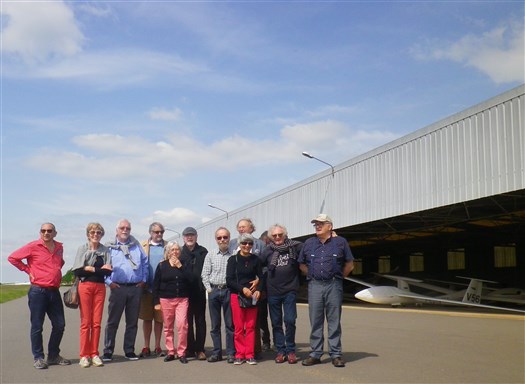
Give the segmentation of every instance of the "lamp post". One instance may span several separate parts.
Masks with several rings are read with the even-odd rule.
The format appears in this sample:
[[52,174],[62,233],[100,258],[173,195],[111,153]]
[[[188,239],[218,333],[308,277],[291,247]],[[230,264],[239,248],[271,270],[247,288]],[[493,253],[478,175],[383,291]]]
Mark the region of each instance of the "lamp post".
[[324,197],[322,201],[320,209],[320,213],[323,213],[327,197],[329,187],[331,182],[334,178],[335,177],[335,173],[334,166],[329,163],[318,158],[312,155],[305,151],[303,151],[302,154],[304,156],[311,159],[314,159],[329,166],[330,166],[332,173],[332,179],[328,179],[326,186]]
[[166,228],[166,227],[164,228],[166,232],[167,231],[173,232],[177,234],[180,239],[181,237],[181,233],[179,233],[179,232],[172,229]]
[[226,218],[228,221],[228,213],[227,211],[223,209],[218,207],[211,204],[208,204],[209,207],[215,209],[219,210],[225,213],[226,214]]
[[335,173],[334,166],[329,163],[318,158],[312,155],[305,151],[304,152],[303,150],[302,155],[311,159],[314,159],[331,167],[332,173],[332,177],[334,177],[334,171]]

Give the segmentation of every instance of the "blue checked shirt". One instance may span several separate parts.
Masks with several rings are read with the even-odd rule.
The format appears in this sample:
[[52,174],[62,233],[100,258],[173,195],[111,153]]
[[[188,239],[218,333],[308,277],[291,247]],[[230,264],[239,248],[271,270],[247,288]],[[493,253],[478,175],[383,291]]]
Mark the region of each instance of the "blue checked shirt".
[[221,253],[219,249],[215,249],[208,253],[205,258],[201,275],[202,281],[204,286],[207,291],[211,291],[211,284],[216,285],[226,285],[226,272],[228,259],[233,255],[228,249],[225,253]]

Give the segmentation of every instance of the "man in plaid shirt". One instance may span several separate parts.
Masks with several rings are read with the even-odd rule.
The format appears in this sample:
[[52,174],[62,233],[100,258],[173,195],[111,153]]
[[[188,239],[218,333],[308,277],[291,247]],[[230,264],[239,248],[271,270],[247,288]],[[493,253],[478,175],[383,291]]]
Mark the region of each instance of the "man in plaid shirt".
[[201,277],[208,294],[208,302],[211,321],[211,329],[210,333],[213,343],[213,349],[212,354],[207,358],[208,362],[222,361],[221,322],[221,307],[223,313],[226,337],[226,351],[228,363],[233,363],[235,355],[234,340],[234,329],[230,301],[230,292],[226,285],[226,270],[228,260],[232,254],[229,250],[230,236],[230,231],[222,226],[215,231],[215,237],[218,247],[207,254],[203,266]]

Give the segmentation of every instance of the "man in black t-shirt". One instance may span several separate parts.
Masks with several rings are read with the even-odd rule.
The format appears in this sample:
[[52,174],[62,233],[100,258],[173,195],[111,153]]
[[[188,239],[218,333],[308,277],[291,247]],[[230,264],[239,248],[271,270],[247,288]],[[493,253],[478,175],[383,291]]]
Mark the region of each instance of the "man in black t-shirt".
[[302,247],[302,243],[289,239],[287,235],[287,230],[283,225],[275,224],[269,228],[268,233],[270,241],[262,254],[263,263],[267,268],[266,286],[267,290],[267,297],[275,347],[277,352],[275,363],[282,363],[288,360],[289,364],[297,363],[295,338],[297,313],[296,306],[296,297],[299,286],[299,265],[297,260]]

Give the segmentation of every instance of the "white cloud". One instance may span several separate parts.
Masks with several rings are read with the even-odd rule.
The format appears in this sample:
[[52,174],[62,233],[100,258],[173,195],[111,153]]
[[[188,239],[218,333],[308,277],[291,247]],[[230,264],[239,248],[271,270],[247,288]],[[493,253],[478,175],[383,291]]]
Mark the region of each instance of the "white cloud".
[[[276,140],[265,139],[261,140],[237,135],[222,138],[208,145],[193,138],[182,134],[174,133],[159,142],[136,136],[125,136],[110,134],[92,134],[76,136],[71,139],[73,147],[66,151],[58,151],[54,149],[42,149],[27,160],[27,165],[37,169],[43,164],[51,163],[55,165],[51,171],[58,174],[75,178],[109,182],[117,180],[125,180],[138,174],[147,177],[156,177],[150,172],[153,166],[159,164],[169,166],[170,178],[177,178],[185,174],[188,169],[205,171],[214,168],[219,163],[223,169],[228,170],[286,162],[293,163],[302,160],[299,155],[303,150],[314,151],[320,155],[327,153],[346,159],[389,141],[398,136],[392,133],[375,131],[371,132],[354,131],[341,122],[328,120],[324,121],[285,126]],[[246,153],[250,154],[250,163],[246,163]]]
[[171,226],[177,228],[179,228],[182,224],[201,221],[201,217],[197,213],[185,208],[177,207],[168,211],[160,210],[153,211],[153,215],[143,220],[146,223],[150,223],[156,221],[163,223],[168,228]]
[[149,82],[153,79],[161,78],[166,79],[165,75],[176,76],[181,82],[185,78],[179,75],[201,74],[207,71],[206,67],[198,64],[186,61],[177,56],[168,54],[146,51],[138,49],[119,49],[110,51],[101,51],[93,53],[84,53],[55,62],[42,63],[38,66],[26,65],[10,65],[6,62],[5,75],[11,77],[46,79],[72,79],[107,88],[118,86]]
[[81,51],[84,37],[76,23],[72,10],[62,2],[2,2],[2,16],[7,17],[2,33],[2,49],[4,54],[11,54],[20,58],[27,63],[41,62],[50,59],[75,55]]
[[326,121],[289,125],[285,126],[280,135],[287,141],[296,143],[300,146],[309,148],[314,147],[323,147],[332,143],[334,139],[346,133],[347,128],[343,123],[331,120],[326,120]]
[[307,112],[307,115],[313,117],[318,117],[338,115],[349,115],[359,111],[359,108],[354,106],[329,105],[328,105],[322,106],[314,110]]
[[77,5],[78,10],[95,17],[108,17],[112,15],[112,13],[111,9],[107,6],[103,6],[99,4],[96,5],[92,4],[82,4],[82,3]]
[[488,76],[496,83],[521,82],[525,81],[525,39],[523,22],[511,22],[507,25],[495,28],[480,35],[468,34],[457,41],[446,45],[441,42],[428,44],[424,47],[419,46],[411,49],[415,58],[427,60],[448,60],[460,63],[470,67],[474,67]]
[[153,108],[148,112],[148,116],[153,120],[175,121],[179,121],[182,117],[183,113],[179,108],[170,109],[172,110],[161,108]]

